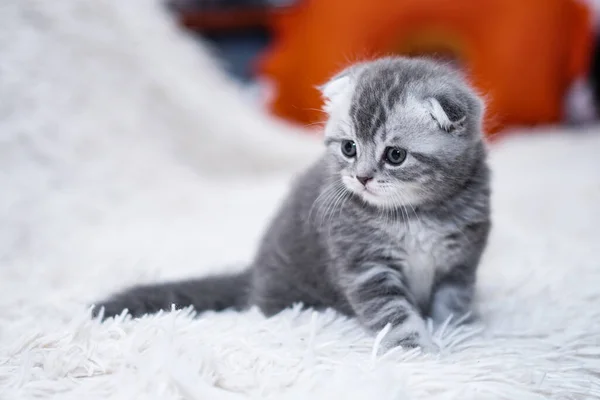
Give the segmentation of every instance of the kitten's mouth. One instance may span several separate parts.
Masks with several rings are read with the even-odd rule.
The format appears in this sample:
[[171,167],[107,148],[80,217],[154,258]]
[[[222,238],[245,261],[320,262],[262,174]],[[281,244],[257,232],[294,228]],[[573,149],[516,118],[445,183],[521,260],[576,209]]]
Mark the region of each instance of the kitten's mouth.
[[365,187],[367,186],[362,186],[358,191],[358,195],[362,197],[365,200],[371,203],[379,203],[380,199],[380,195],[375,191],[371,188]]
[[362,189],[362,193],[368,193],[372,195],[376,195],[376,194],[373,190],[368,188],[367,186],[363,186]]
[[363,185],[358,183],[355,179],[348,177],[349,178],[344,178],[344,182],[347,188],[353,193],[361,198],[367,202],[375,205],[381,203],[381,194],[379,193],[373,188],[368,185]]

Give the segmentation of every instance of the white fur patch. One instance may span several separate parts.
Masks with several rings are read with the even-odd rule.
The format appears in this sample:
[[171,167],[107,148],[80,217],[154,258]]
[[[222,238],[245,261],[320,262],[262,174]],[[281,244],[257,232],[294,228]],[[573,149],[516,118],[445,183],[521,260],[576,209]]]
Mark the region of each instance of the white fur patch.
[[350,116],[350,109],[355,86],[353,79],[350,75],[345,75],[338,78],[335,78],[321,87],[321,89],[325,102],[323,109],[330,115],[325,126],[325,137],[333,138],[355,139],[352,122]]
[[429,98],[427,101],[428,107],[431,117],[435,119],[441,128],[447,131],[453,130],[461,126],[464,121],[466,117],[463,116],[460,120],[452,122],[436,98]]
[[417,221],[410,224],[410,232],[405,237],[404,243],[407,254],[407,267],[404,271],[411,290],[419,302],[423,304],[427,302],[430,296],[435,275],[440,268],[447,268],[447,264],[441,260],[437,260],[435,255],[437,243],[435,232]]
[[351,120],[349,111],[351,106],[351,102],[353,90],[352,88],[336,97],[336,101],[330,101],[326,111],[329,113],[329,118],[325,127],[325,137],[335,137],[355,140],[356,138],[354,132],[353,124]]
[[425,102],[428,106],[429,111],[432,117],[437,121],[441,128],[446,130],[451,128],[453,124],[440,104],[435,98],[430,98]]
[[350,90],[351,83],[351,79],[349,75],[345,75],[338,78],[335,78],[325,84],[321,88],[323,96],[325,99],[325,105],[324,109],[328,112],[330,111],[334,103],[338,101],[338,98],[346,93]]

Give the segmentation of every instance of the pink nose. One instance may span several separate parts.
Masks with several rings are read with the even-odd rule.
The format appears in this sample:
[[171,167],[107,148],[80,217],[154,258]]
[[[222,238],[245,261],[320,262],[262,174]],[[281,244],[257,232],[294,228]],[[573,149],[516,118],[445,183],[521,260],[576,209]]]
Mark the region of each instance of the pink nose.
[[369,181],[373,179],[373,177],[357,176],[356,178],[362,185],[366,185],[368,182]]

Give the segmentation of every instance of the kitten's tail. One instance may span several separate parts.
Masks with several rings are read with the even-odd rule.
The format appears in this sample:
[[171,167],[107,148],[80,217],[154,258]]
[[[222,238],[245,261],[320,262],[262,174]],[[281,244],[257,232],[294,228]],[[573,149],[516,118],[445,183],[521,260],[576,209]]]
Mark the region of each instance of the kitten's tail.
[[248,296],[250,287],[251,271],[247,270],[238,273],[157,284],[137,286],[116,294],[108,299],[94,306],[92,312],[94,318],[101,314],[103,319],[119,315],[125,310],[134,317],[155,313],[162,310],[169,311],[173,308],[179,309],[191,306],[198,312],[211,310],[218,311],[229,309],[241,310],[248,306]]

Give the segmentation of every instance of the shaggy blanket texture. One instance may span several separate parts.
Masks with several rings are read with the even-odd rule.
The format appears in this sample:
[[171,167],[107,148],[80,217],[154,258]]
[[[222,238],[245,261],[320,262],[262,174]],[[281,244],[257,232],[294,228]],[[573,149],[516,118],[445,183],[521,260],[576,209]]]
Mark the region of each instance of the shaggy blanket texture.
[[272,120],[242,101],[238,89],[224,78],[200,44],[177,31],[159,5],[141,0],[71,0],[67,1],[5,0],[0,3],[0,375],[0,399],[190,399],[409,399],[600,399],[600,264],[597,247],[600,242],[600,128],[548,130],[506,137],[492,145],[494,229],[480,271],[476,306],[482,318],[477,325],[434,332],[441,353],[423,355],[417,350],[396,350],[382,356],[376,354],[378,340],[364,333],[356,323],[330,312],[291,309],[267,320],[256,310],[206,314],[196,320],[185,310],[135,320],[120,318],[102,324],[89,318],[88,304],[130,284],[199,275],[244,266],[250,260],[262,230],[284,194],[292,175],[320,153],[319,141]]

